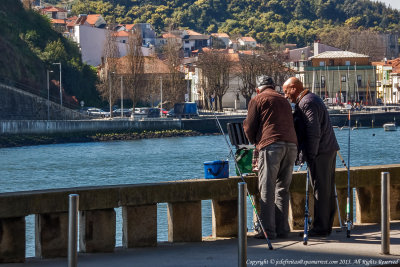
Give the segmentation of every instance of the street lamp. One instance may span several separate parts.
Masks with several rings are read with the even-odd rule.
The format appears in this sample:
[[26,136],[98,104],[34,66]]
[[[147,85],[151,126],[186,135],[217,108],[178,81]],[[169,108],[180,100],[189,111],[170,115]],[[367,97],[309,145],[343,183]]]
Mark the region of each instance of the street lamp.
[[62,71],[61,62],[57,63],[53,63],[53,65],[59,65],[59,72],[60,76],[59,80],[60,88],[60,104],[62,107]]
[[124,115],[123,108],[123,76],[121,75],[120,79],[121,77],[121,117],[122,119]]
[[112,84],[111,77],[112,79],[112,74],[115,74],[115,72],[113,72],[109,71],[108,74],[109,80],[108,78],[109,82],[109,102],[110,114],[110,118],[112,118],[112,95],[111,91],[112,93],[111,87],[112,89]]
[[49,122],[49,116],[50,118],[49,111],[49,100],[50,102],[49,97],[49,73],[54,71],[48,70],[47,71],[47,89],[48,93],[47,102],[47,119]]
[[160,114],[162,117],[163,113],[162,111],[163,109],[163,87],[162,89],[163,85],[162,76],[160,78]]

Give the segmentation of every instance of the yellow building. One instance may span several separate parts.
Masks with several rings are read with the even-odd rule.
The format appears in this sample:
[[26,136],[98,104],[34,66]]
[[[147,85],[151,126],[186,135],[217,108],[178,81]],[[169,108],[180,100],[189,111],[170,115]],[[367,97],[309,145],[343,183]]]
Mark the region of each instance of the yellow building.
[[370,64],[369,56],[346,51],[326,51],[310,58],[311,62],[311,66],[304,67],[304,72],[298,74],[305,87],[311,90],[329,103],[334,104],[359,102],[370,105],[376,103],[375,67]]
[[376,72],[377,80],[376,78],[377,94],[377,98],[381,99],[383,103],[390,104],[398,103],[399,101],[398,86],[398,82],[397,75],[394,75],[393,70],[394,69],[400,66],[400,58],[392,60],[388,60],[380,62],[375,62],[371,63],[376,67]]

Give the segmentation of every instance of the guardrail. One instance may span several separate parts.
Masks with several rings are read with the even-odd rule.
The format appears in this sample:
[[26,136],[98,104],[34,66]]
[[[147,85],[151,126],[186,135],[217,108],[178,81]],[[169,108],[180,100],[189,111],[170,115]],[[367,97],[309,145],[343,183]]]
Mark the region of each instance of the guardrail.
[[[88,187],[6,193],[0,194],[0,262],[25,262],[25,216],[35,214],[35,247],[36,257],[46,258],[59,257],[67,257],[68,247],[68,195],[79,194],[79,234],[80,250],[85,253],[102,252],[111,252],[115,250],[116,224],[115,208],[122,207],[123,234],[122,243],[124,248],[157,246],[157,203],[168,203],[168,242],[202,242],[202,227],[201,200],[212,199],[212,236],[217,237],[237,237],[238,222],[237,203],[239,177],[231,177],[227,179],[202,179],[146,184]],[[356,203],[357,223],[378,223],[380,219],[380,172],[387,172],[391,173],[391,196],[399,196],[400,192],[400,164],[379,166],[355,167],[351,169],[351,185],[356,188]],[[303,223],[305,192],[305,172],[295,172],[290,191],[291,196],[289,217],[291,229],[302,229]],[[344,214],[346,203],[347,170],[339,168],[336,173],[336,182],[341,213]],[[390,206],[394,208],[390,212],[391,220],[400,219],[400,201],[398,197],[392,197]],[[247,176],[246,181],[249,192],[257,198],[257,176]]]

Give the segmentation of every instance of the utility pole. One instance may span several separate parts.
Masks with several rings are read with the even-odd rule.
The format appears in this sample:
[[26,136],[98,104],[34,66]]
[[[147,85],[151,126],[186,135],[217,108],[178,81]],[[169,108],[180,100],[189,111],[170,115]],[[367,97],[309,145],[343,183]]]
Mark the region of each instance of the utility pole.
[[47,89],[48,93],[47,100],[47,120],[49,121],[50,116],[49,111],[50,113],[49,108],[49,101],[50,103],[49,96],[49,73],[54,71],[47,70]]
[[162,75],[160,78],[160,96],[161,94],[160,99],[160,114],[162,117],[163,113],[162,111],[163,109],[163,86]]
[[109,71],[109,80],[108,78],[109,82],[109,102],[110,114],[110,118],[112,118],[112,104],[111,99],[112,101],[111,92],[111,74]]
[[121,75],[120,79],[121,77],[121,117],[122,119],[124,115],[123,108],[123,76]]

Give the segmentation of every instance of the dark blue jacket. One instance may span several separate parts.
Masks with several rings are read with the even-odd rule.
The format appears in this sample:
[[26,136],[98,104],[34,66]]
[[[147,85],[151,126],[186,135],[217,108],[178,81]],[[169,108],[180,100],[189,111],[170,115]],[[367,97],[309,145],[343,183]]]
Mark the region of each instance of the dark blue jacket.
[[311,92],[307,92],[295,106],[294,119],[295,128],[298,140],[299,151],[305,155],[307,160],[311,161],[319,154],[335,151],[340,149],[333,129],[327,109],[321,98]]

